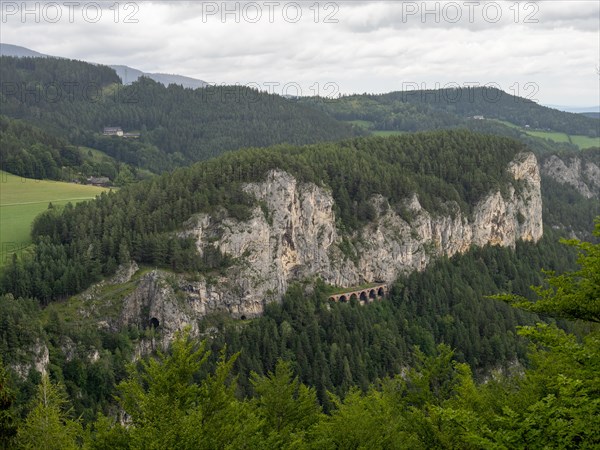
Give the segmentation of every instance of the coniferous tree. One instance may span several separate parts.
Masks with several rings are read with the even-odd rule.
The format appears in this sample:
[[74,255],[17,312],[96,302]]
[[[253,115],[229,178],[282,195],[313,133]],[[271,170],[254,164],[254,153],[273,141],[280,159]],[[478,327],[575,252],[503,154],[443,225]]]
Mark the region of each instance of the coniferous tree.
[[47,374],[44,374],[30,411],[24,421],[19,428],[17,439],[19,447],[27,449],[41,449],[45,450],[74,449],[79,448],[78,440],[82,437],[82,428],[80,423],[71,417],[71,409],[61,386],[51,382]]
[[17,418],[13,407],[15,400],[15,393],[11,385],[8,373],[2,362],[2,358],[0,356],[0,449],[8,449],[13,446],[15,437],[17,433]]

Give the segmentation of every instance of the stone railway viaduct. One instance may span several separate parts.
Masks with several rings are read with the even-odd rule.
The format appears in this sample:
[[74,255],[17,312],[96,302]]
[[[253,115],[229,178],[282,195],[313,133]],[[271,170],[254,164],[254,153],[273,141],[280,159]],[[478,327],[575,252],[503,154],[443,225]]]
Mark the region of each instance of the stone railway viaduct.
[[366,304],[382,298],[386,296],[388,292],[388,284],[378,284],[367,288],[337,294],[329,296],[329,300],[336,302],[349,302],[353,299],[356,299],[361,304]]

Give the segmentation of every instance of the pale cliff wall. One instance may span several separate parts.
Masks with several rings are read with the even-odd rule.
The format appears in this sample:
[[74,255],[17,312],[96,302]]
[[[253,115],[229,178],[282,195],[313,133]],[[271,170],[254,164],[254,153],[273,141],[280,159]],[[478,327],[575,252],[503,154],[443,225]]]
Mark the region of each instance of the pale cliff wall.
[[582,195],[587,198],[596,198],[600,197],[600,167],[596,164],[590,161],[584,161],[577,157],[572,157],[564,160],[556,156],[552,156],[544,162],[542,169],[542,173],[554,179],[560,183],[569,185],[573,187]]
[[122,321],[129,322],[157,318],[167,335],[189,323],[194,329],[197,319],[213,311],[225,311],[235,317],[253,317],[261,314],[266,303],[279,300],[292,281],[318,277],[328,283],[339,286],[351,286],[374,281],[392,281],[401,273],[424,269],[432,258],[464,252],[472,246],[494,245],[513,246],[518,240],[537,241],[542,237],[542,206],[539,170],[535,156],[529,153],[519,155],[507,168],[517,182],[506,189],[504,197],[500,192],[492,192],[477,204],[469,216],[461,212],[457,204],[448,204],[444,214],[436,214],[423,209],[416,196],[405,201],[406,220],[395,212],[380,195],[372,198],[378,214],[375,220],[350,236],[343,237],[336,226],[333,195],[326,189],[312,184],[299,182],[289,174],[282,171],[271,171],[264,182],[245,185],[245,190],[257,198],[264,206],[253,209],[251,220],[240,222],[226,217],[218,218],[202,214],[191,219],[184,234],[195,238],[200,252],[208,245],[214,245],[237,260],[226,276],[215,280],[188,281],[182,276],[167,275],[159,270],[145,275],[134,292],[125,299]]

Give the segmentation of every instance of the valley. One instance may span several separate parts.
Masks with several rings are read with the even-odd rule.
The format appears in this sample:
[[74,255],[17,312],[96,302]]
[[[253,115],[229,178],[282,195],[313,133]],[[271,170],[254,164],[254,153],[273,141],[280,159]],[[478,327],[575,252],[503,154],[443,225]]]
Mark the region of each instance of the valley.
[[[0,448],[187,449],[263,449],[596,448],[600,443],[600,430],[590,418],[600,415],[598,326],[600,218],[600,120],[591,114],[566,113],[494,87],[472,86],[368,94],[370,87],[333,98],[280,95],[238,83],[207,83],[198,78],[167,74],[168,59],[122,55],[108,47],[85,60],[54,57],[19,46],[0,47],[0,244]],[[229,53],[203,48],[216,66],[225,60],[242,73],[271,48],[249,39],[242,68]],[[303,62],[317,57],[304,49],[264,68],[287,70],[287,58]],[[182,58],[175,40],[169,54],[181,64],[198,64],[204,52]],[[350,27],[355,36],[365,26],[356,16]],[[382,66],[368,75],[375,78],[392,67]],[[91,63],[106,56],[119,65]],[[387,4],[350,7],[392,8]],[[156,23],[173,17],[160,13]]]

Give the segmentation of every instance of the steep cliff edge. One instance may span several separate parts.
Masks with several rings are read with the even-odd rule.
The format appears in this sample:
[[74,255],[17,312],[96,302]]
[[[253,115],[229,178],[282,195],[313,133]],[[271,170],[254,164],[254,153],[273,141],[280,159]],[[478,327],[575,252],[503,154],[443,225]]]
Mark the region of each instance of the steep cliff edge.
[[444,213],[425,211],[415,194],[401,205],[391,205],[381,196],[374,196],[372,200],[376,213],[375,219],[359,230],[349,233],[340,230],[336,221],[333,196],[327,188],[310,183],[300,183],[290,174],[280,170],[270,171],[263,182],[246,184],[244,190],[259,200],[248,221],[230,219],[226,214],[199,214],[189,220],[182,236],[193,236],[200,254],[212,245],[233,258],[234,263],[227,271],[226,276],[203,278],[192,281],[183,276],[170,274],[157,270],[143,276],[136,290],[125,299],[121,322],[126,323],[155,320],[168,336],[188,323],[194,328],[197,319],[211,312],[224,311],[236,317],[253,317],[261,314],[266,303],[280,300],[291,282],[319,277],[329,284],[340,286],[351,286],[374,281],[392,281],[401,273],[424,269],[433,258],[464,252],[472,246],[497,245],[513,247],[518,240],[537,241],[543,236],[539,164],[532,153],[517,155],[507,169],[515,182],[489,194],[476,204],[469,215],[462,212],[457,203],[445,203]]
[[560,183],[569,185],[575,188],[580,194],[589,199],[600,197],[600,166],[593,161],[584,159],[579,157],[571,157],[562,159],[554,155],[544,161],[542,168],[542,173],[554,179]]

